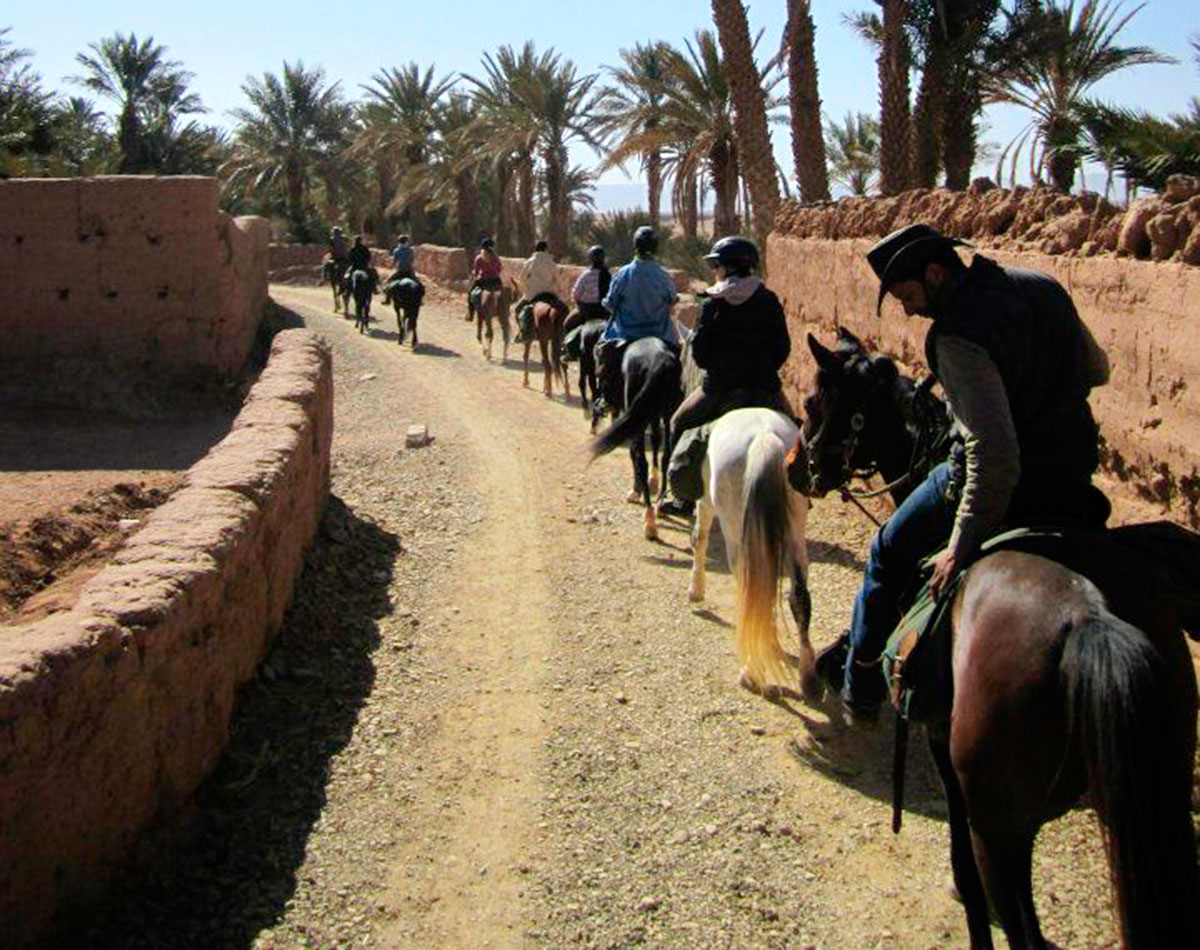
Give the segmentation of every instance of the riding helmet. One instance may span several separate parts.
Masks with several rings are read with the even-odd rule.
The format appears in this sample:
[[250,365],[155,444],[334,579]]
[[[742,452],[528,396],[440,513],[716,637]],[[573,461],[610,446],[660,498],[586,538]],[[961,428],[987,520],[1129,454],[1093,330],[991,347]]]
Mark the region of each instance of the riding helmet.
[[649,226],[641,226],[635,231],[633,240],[635,251],[639,254],[654,254],[658,248],[658,238],[654,229]]
[[481,249],[487,249],[489,250],[494,249],[495,244],[493,239],[489,237],[490,238],[484,238],[481,243]]
[[594,245],[587,250],[587,259],[591,265],[601,266],[605,263],[606,255],[605,248],[599,245]]
[[540,240],[536,242],[534,252],[540,252],[548,250],[548,243],[544,240]]
[[727,236],[715,242],[705,260],[712,264],[720,264],[729,271],[740,276],[747,275],[759,266],[760,256],[756,244],[748,238],[737,236]]

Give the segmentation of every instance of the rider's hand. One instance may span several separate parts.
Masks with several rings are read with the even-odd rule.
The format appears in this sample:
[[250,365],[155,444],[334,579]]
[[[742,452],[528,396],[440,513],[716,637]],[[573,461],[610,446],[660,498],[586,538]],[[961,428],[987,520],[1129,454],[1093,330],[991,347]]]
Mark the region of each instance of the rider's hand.
[[951,549],[947,548],[935,555],[931,562],[932,570],[929,586],[935,598],[940,597],[945,587],[953,577],[957,569],[957,563],[955,555]]

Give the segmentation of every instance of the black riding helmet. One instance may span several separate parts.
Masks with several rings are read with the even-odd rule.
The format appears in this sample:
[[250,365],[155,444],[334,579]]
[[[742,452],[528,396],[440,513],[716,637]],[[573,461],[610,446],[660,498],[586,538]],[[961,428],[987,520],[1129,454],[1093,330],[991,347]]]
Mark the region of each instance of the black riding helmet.
[[493,239],[489,238],[484,238],[481,243],[481,249],[487,249],[489,250],[494,249],[495,244]]
[[636,253],[641,254],[654,254],[658,248],[658,239],[655,230],[649,226],[641,226],[635,231],[633,240]]
[[603,266],[606,259],[606,251],[601,245],[594,245],[587,250],[587,259],[589,263],[595,266]]
[[760,265],[760,257],[758,249],[754,242],[747,238],[739,236],[727,236],[715,242],[710,252],[704,259],[711,264],[720,264],[730,272],[738,276],[747,276]]

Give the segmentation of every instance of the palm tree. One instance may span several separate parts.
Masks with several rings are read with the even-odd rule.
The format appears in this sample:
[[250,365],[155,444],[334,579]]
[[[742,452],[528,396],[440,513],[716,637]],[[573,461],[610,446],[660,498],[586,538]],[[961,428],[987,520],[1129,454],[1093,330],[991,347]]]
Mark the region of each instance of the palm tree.
[[299,240],[311,239],[308,217],[314,169],[344,148],[352,112],[342,97],[338,83],[327,84],[322,68],[307,69],[300,60],[293,65],[284,62],[282,76],[264,72],[262,77],[249,77],[242,87],[251,107],[235,109],[232,113],[238,123],[232,157],[221,169],[231,186],[245,188],[247,194],[265,199],[269,192],[281,189],[287,216],[294,237]]
[[779,185],[767,121],[767,98],[755,60],[745,8],[740,0],[712,0],[712,9],[735,107],[735,126],[742,158],[742,168],[750,191],[755,232],[762,238],[771,229],[780,198]]
[[880,126],[875,117],[862,113],[848,113],[840,124],[828,120],[825,129],[830,168],[834,181],[846,188],[853,194],[859,196],[866,195],[869,189],[874,186],[880,167]]
[[0,29],[0,170],[13,175],[34,172],[51,144],[49,138],[53,96],[42,88],[40,75],[28,63],[32,51],[16,47],[7,37],[10,28]]
[[80,97],[70,97],[54,104],[52,112],[52,123],[54,146],[55,173],[77,176],[101,174],[107,166],[110,156],[110,142],[107,132],[107,119],[90,100]]
[[[403,170],[421,167],[427,159],[430,141],[438,130],[438,113],[445,97],[457,80],[452,76],[436,77],[434,65],[423,72],[414,61],[401,68],[384,69],[372,77],[371,84],[363,87],[368,99],[362,111],[364,128],[353,145],[357,154],[376,156],[381,192],[376,224],[377,233],[390,231],[383,209],[394,202],[394,180]],[[397,210],[407,212],[413,239],[418,242],[426,240],[425,196],[411,194],[410,199]]]
[[807,203],[830,200],[824,140],[821,129],[820,100],[814,42],[815,29],[813,24],[809,0],[788,0],[788,19],[785,36],[789,81],[789,95],[791,110],[793,162],[801,201]]
[[492,149],[516,154],[516,167],[521,195],[521,214],[517,222],[528,224],[533,220],[535,161],[539,162],[549,210],[548,240],[551,252],[559,256],[566,254],[569,235],[570,208],[567,194],[568,144],[577,139],[599,150],[599,142],[589,127],[595,120],[598,96],[592,90],[598,78],[596,74],[580,75],[575,64],[550,49],[537,56],[532,42],[527,42],[519,55],[510,47],[502,47],[495,57],[484,54],[485,78],[464,77],[475,86],[476,96],[487,115],[484,123]]
[[1020,0],[1014,10],[1005,12],[1004,30],[993,47],[994,71],[984,82],[984,100],[990,103],[1009,103],[1028,110],[1033,116],[1028,126],[1010,143],[1000,161],[1011,155],[1013,176],[1020,151],[1029,144],[1031,172],[1038,179],[1045,171],[1056,188],[1067,193],[1072,188],[1081,156],[1083,127],[1080,109],[1088,89],[1101,79],[1135,65],[1175,62],[1146,46],[1117,46],[1117,36],[1142,8],[1142,4],[1122,15],[1123,0]]
[[192,74],[182,69],[181,63],[166,58],[167,48],[154,42],[151,36],[140,42],[133,32],[127,36],[117,33],[90,45],[91,54],[81,53],[75,58],[86,72],[72,79],[119,106],[117,139],[120,152],[119,172],[134,173],[155,170],[146,135],[146,125],[168,104],[173,117],[205,111],[198,96],[186,90]]
[[[619,144],[652,130],[661,123],[666,68],[674,52],[668,43],[658,41],[620,50],[622,65],[605,67],[618,86],[605,90],[598,106],[605,134],[616,135]],[[649,219],[656,228],[660,220],[663,183],[663,150],[659,145],[648,146],[641,150],[634,150],[640,159],[647,178]],[[611,167],[613,163],[610,157],[601,167]]]

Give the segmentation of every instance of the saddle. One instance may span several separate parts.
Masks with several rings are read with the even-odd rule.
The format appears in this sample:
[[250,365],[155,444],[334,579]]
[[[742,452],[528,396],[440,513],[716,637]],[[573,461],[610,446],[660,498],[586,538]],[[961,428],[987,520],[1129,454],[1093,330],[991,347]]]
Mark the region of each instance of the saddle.
[[563,342],[563,360],[567,362],[578,361],[582,356],[582,337],[585,330],[589,325],[606,322],[603,318],[594,318],[584,321],[570,330],[565,336]]
[[733,410],[743,408],[757,408],[782,409],[773,393],[758,389],[743,388],[730,391],[720,405],[718,415],[712,421],[684,430],[677,435],[668,467],[667,477],[673,497],[681,501],[697,501],[704,495],[703,474],[703,465],[712,430],[721,417]]

